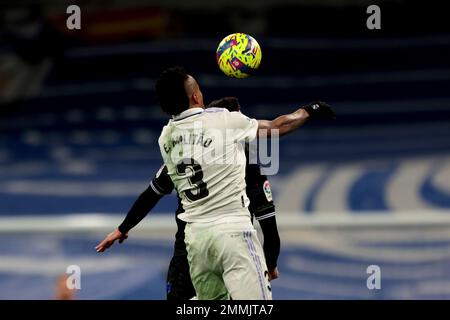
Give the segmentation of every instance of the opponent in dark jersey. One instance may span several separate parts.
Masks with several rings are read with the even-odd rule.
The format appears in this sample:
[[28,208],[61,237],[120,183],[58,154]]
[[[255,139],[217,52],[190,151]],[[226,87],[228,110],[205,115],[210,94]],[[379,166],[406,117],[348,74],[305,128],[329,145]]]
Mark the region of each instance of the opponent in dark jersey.
[[[246,177],[246,192],[250,200],[249,211],[259,222],[264,235],[264,252],[269,273],[269,279],[274,279],[278,277],[277,260],[280,249],[280,241],[276,224],[274,203],[271,198],[270,186],[265,175],[261,174],[259,165],[248,163],[247,156]],[[171,193],[174,187],[165,167],[162,167],[151,182],[149,187],[140,195],[128,213],[125,219],[118,229],[109,234],[96,248],[97,252],[103,252],[117,240],[121,243],[128,237],[126,233],[140,222],[156,204],[163,195]],[[168,274],[167,299],[172,300],[185,300],[196,296],[190,277],[186,250],[184,242],[184,229],[186,224],[177,217],[184,210],[179,203],[176,220],[178,228],[176,236],[174,255],[170,264]],[[335,119],[336,115],[329,105],[321,101],[310,103],[302,108],[307,111],[310,118],[328,120]],[[207,107],[225,107],[232,111],[239,111],[239,104],[237,98],[222,98],[212,103]]]
[[[247,195],[250,200],[249,210],[253,217],[259,221],[264,238],[263,248],[271,280],[278,276],[277,261],[280,250],[280,243],[275,214],[275,209],[269,183],[266,176],[261,173],[259,164],[248,164],[248,148],[246,148],[247,157],[246,172],[246,189]],[[188,300],[195,296],[195,291],[190,278],[186,247],[184,241],[184,231],[186,223],[178,218],[178,214],[184,212],[179,196],[176,214],[177,231],[175,237],[174,253],[170,263],[167,278],[167,300]],[[122,223],[118,228],[122,236],[119,240],[120,244],[127,237],[127,233],[141,221],[163,196],[171,193],[174,188],[172,181],[167,173],[167,169],[164,165],[157,173],[146,190],[138,197]],[[239,104],[237,98],[230,97],[214,101],[207,107],[225,107],[231,111],[239,111]],[[103,245],[104,249],[99,251],[103,251],[113,243]],[[108,241],[108,237],[97,247],[101,247],[103,242]]]

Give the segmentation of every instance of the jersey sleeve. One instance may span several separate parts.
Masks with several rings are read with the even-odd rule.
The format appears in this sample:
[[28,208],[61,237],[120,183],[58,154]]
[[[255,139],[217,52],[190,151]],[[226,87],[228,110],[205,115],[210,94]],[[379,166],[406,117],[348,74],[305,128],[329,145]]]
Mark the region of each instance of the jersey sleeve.
[[157,194],[153,189],[149,186],[145,191],[141,193],[132,206],[127,214],[125,218],[118,228],[121,233],[126,234],[139,223],[158,202],[162,196]]
[[125,218],[118,228],[123,234],[127,233],[139,223],[153,208],[164,195],[171,193],[174,187],[170,177],[167,172],[167,167],[163,165],[158,171],[151,182],[147,189],[139,196],[130,209]]
[[263,220],[271,217],[275,215],[275,208],[274,203],[272,197],[272,193],[269,181],[268,181],[266,176],[260,174],[259,165],[247,165],[246,170],[246,192],[250,201],[249,210],[255,218],[257,220]]
[[255,164],[247,164],[246,171],[246,191],[250,201],[249,210],[255,218],[260,224],[264,239],[263,248],[268,268],[272,269],[276,267],[280,251],[280,239],[277,226],[275,208],[272,196],[271,186],[266,176],[261,174],[259,165]]
[[250,141],[256,138],[258,127],[258,123],[256,119],[249,118],[240,112],[234,111],[232,112],[226,112],[227,116],[227,129],[231,129],[235,140],[240,141],[246,140]]
[[174,188],[174,185],[168,173],[168,169],[164,164],[158,171],[153,179],[150,184],[150,186],[154,191],[156,193],[161,196],[163,195],[170,194]]
[[275,215],[270,217],[259,221],[260,226],[263,233],[264,240],[263,245],[263,249],[266,260],[267,266],[269,269],[273,269],[277,266],[277,262],[280,252],[280,237],[278,231],[276,219]]

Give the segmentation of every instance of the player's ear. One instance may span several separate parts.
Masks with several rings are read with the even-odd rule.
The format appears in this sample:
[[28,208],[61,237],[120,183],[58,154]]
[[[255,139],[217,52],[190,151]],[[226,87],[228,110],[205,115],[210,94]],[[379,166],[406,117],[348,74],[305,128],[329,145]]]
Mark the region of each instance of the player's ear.
[[200,104],[201,102],[201,100],[199,94],[195,93],[193,93],[191,97],[193,102],[195,103],[193,104]]

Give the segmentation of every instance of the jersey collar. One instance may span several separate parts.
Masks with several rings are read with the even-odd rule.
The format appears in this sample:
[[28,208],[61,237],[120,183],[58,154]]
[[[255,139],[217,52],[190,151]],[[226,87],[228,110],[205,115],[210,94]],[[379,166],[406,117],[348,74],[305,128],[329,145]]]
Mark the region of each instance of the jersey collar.
[[197,107],[193,107],[195,108],[190,108],[184,111],[179,114],[172,117],[173,120],[175,121],[182,120],[191,116],[202,113],[204,110],[203,108]]

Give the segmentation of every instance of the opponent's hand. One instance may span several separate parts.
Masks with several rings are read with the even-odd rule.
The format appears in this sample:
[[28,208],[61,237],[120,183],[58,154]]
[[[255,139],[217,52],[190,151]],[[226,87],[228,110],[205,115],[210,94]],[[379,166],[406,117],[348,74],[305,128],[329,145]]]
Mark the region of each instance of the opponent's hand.
[[324,102],[320,101],[316,101],[309,104],[303,107],[302,107],[309,115],[311,119],[336,119],[336,115],[334,111],[332,110],[331,106]]
[[278,278],[279,276],[279,272],[277,267],[276,267],[272,269],[271,269],[268,271],[269,275],[269,281],[271,281]]
[[125,239],[129,238],[127,234],[123,234],[117,229],[107,235],[108,236],[95,247],[95,248],[97,252],[103,252],[107,249],[112,245],[113,245],[116,240],[119,240],[119,243],[122,243]]

